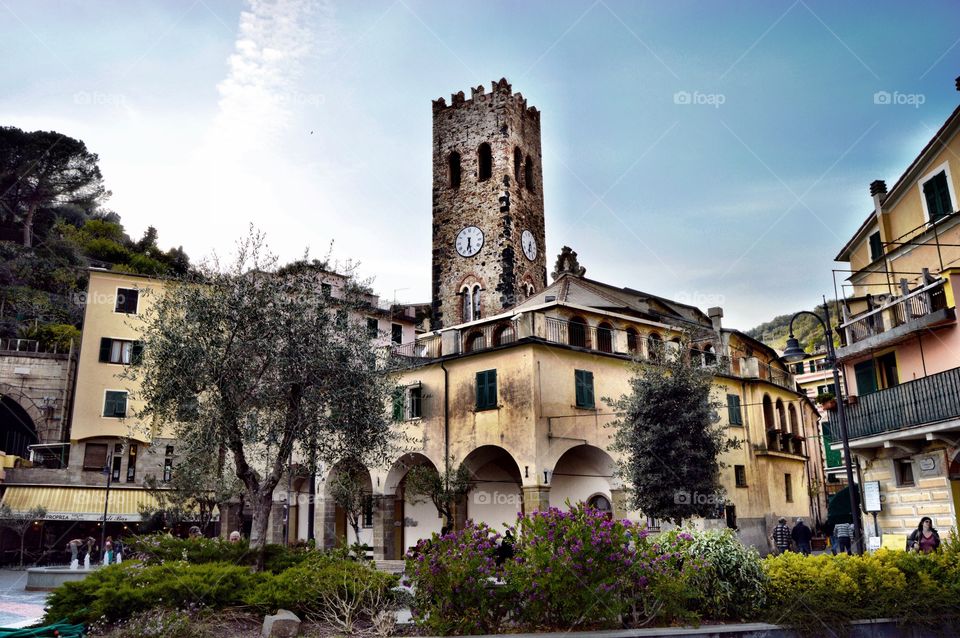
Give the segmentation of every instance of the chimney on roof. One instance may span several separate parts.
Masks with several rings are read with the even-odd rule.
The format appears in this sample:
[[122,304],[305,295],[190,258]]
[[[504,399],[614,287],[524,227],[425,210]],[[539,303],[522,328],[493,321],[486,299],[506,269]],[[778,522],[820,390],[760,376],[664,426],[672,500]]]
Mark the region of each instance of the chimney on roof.
[[720,332],[722,325],[721,320],[724,314],[722,307],[712,307],[707,309],[707,313],[712,322],[713,328],[716,332]]
[[878,195],[887,195],[887,188],[886,184],[884,180],[874,180],[870,185],[870,193],[871,197]]
[[956,90],[959,91],[960,91],[960,76],[958,76],[955,81]]

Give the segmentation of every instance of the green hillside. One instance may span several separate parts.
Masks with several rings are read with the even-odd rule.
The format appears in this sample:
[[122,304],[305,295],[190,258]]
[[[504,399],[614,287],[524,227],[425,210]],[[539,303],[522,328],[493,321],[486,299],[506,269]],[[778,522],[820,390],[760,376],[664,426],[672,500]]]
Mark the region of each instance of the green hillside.
[[[748,335],[759,340],[776,349],[782,351],[789,335],[789,323],[795,312],[778,316],[747,331]],[[794,334],[798,339],[802,347],[811,353],[824,345],[823,329],[820,323],[810,315],[805,314],[798,317],[794,322]],[[821,317],[825,317],[824,305],[822,304],[811,310]],[[837,315],[835,307],[831,305],[831,319],[834,327],[836,324]],[[838,344],[836,336],[833,341]]]

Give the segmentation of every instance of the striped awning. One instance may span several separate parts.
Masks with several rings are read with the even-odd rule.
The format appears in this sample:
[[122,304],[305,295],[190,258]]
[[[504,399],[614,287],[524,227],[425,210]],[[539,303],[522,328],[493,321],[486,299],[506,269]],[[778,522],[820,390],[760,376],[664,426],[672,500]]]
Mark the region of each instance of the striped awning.
[[[83,521],[103,521],[106,490],[102,488],[76,487],[22,486],[9,486],[4,493],[1,503],[17,511],[28,511],[37,507],[45,508],[47,513],[42,520]],[[140,506],[156,508],[158,504],[156,498],[144,489],[110,489],[106,521],[131,522],[141,522]]]

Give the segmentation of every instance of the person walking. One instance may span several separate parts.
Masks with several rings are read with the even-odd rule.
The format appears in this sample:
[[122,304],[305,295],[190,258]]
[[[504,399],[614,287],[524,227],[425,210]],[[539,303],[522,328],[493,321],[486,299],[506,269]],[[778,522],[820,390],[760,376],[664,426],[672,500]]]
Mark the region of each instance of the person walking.
[[787,526],[785,518],[782,517],[778,519],[778,523],[772,533],[772,539],[778,555],[790,550],[791,536],[791,529]]
[[806,555],[811,555],[811,546],[812,530],[805,525],[802,518],[798,518],[792,531],[791,536],[795,544],[797,550]]
[[932,521],[930,517],[925,516],[920,519],[918,527],[910,535],[907,541],[907,551],[918,551],[926,554],[937,550],[940,545],[940,540],[938,532],[932,525]]
[[851,523],[837,523],[834,528],[834,533],[837,539],[837,543],[839,551],[845,551],[848,555],[852,554],[851,545],[852,529],[853,527]]

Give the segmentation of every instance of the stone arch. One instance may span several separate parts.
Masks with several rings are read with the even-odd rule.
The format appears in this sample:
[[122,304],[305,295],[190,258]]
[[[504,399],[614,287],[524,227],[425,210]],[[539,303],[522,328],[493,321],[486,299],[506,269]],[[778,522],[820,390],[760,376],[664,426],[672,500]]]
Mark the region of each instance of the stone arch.
[[598,495],[605,497],[611,504],[614,502],[613,491],[620,486],[616,478],[616,462],[604,449],[586,444],[580,444],[571,447],[561,454],[554,464],[550,482],[550,501],[555,507],[566,508],[568,499],[571,505],[580,502],[587,503]]
[[383,531],[384,556],[395,559],[402,559],[405,553],[419,542],[441,532],[443,521],[431,501],[413,497],[406,493],[405,486],[406,475],[414,466],[427,465],[439,472],[443,471],[431,459],[422,453],[412,452],[401,456],[387,472],[384,484],[384,493],[381,503],[381,511]]
[[656,362],[663,361],[665,353],[663,339],[659,333],[654,331],[648,334],[646,339],[647,351],[647,359]]
[[625,329],[627,344],[627,349],[630,354],[635,355],[640,353],[639,333],[633,326],[629,326]]
[[505,322],[496,325],[493,330],[492,345],[497,346],[512,343],[516,340],[516,328],[512,322]]
[[704,365],[709,366],[715,365],[717,361],[717,356],[712,343],[706,343],[702,349]]
[[775,403],[775,406],[777,418],[777,428],[782,432],[787,432],[789,431],[785,409],[782,399],[778,398]]
[[773,404],[770,395],[765,393],[762,400],[764,428],[768,430],[777,428],[774,416]]
[[467,333],[464,338],[464,352],[467,353],[473,352],[485,349],[487,347],[485,335],[481,330],[477,329]]
[[589,331],[589,326],[587,321],[581,316],[575,314],[567,323],[568,328],[567,343],[572,346],[586,348],[590,348]]
[[790,426],[790,432],[794,435],[800,435],[800,430],[798,421],[797,414],[795,407],[791,401],[787,409],[789,426]]
[[463,462],[473,479],[473,488],[467,498],[465,517],[478,522],[485,522],[497,531],[501,531],[504,524],[515,525],[517,513],[522,511],[522,475],[518,464],[513,456],[504,448],[493,445],[485,445],[474,449],[465,457]]
[[596,332],[597,342],[596,346],[598,350],[608,353],[612,353],[614,350],[614,328],[609,322],[603,321],[597,327]]
[[28,404],[27,409],[23,406],[9,394],[3,394],[0,398],[0,448],[8,455],[14,455],[26,458],[30,457],[28,446],[39,442],[39,437],[34,416],[42,418],[42,411],[36,406]]
[[[323,513],[324,517],[324,532],[325,546],[330,547],[341,544],[351,545],[357,542],[373,547],[373,537],[372,510],[374,506],[371,474],[367,468],[357,461],[350,459],[344,459],[331,466],[324,479],[323,491],[324,501]],[[369,499],[369,504],[364,506],[360,521],[359,538],[349,523],[346,511],[334,499],[331,489],[334,482],[344,476],[353,476]]]

